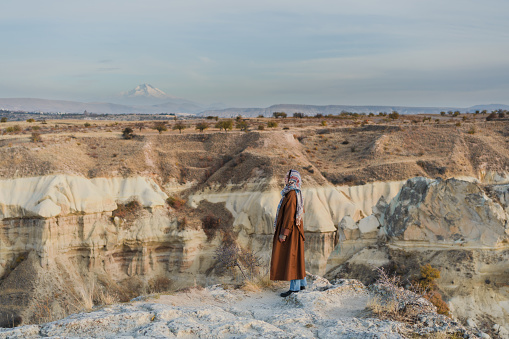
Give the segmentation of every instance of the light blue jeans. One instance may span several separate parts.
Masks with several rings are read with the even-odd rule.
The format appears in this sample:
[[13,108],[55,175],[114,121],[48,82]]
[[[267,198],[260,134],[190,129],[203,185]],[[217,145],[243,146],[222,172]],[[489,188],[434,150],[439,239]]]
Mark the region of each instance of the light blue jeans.
[[302,278],[304,279],[299,279],[291,280],[290,283],[290,290],[295,292],[296,291],[300,291],[300,288],[303,287],[307,286],[307,283],[306,278]]

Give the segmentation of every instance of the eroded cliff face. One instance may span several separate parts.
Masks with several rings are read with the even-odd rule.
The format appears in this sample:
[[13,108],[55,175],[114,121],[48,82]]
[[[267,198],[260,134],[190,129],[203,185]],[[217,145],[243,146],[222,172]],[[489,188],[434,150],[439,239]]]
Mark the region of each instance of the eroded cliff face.
[[454,315],[464,320],[470,317],[487,324],[506,324],[509,320],[509,302],[506,284],[509,278],[509,216],[506,196],[509,191],[509,185],[483,185],[474,182],[455,179],[441,180],[432,180],[424,178],[414,178],[407,181],[396,196],[389,202],[382,198],[373,209],[373,214],[357,222],[345,217],[339,225],[345,239],[329,258],[328,276],[357,277],[368,283],[374,280],[373,267],[383,267],[408,279],[418,276],[420,265],[429,264],[441,270],[441,275],[438,284]]
[[[491,148],[482,158],[476,156],[480,136],[450,135],[462,158],[442,150],[423,159],[417,148],[406,155],[416,159],[395,161],[389,152],[400,149],[412,134],[406,130],[372,126],[367,136],[355,135],[362,130],[344,129],[291,133],[263,133],[156,136],[134,141],[103,138],[66,139],[32,149],[28,146],[0,150],[14,165],[1,167],[0,199],[0,325],[46,321],[62,314],[82,309],[88,301],[109,293],[124,301],[146,290],[157,281],[171,283],[177,288],[198,284],[205,285],[223,281],[215,272],[215,250],[221,243],[220,236],[209,240],[201,226],[201,218],[209,213],[219,215],[235,235],[240,246],[251,250],[267,264],[270,258],[274,218],[282,186],[282,175],[291,167],[301,171],[305,185],[306,268],[314,274],[355,274],[355,266],[370,272],[370,263],[378,266],[405,262],[405,256],[420,258],[414,266],[430,262],[442,271],[441,288],[455,306],[470,300],[486,300],[486,308],[473,310],[460,306],[454,309],[461,315],[489,311],[490,293],[477,294],[468,289],[476,285],[481,292],[487,287],[501,306],[507,301],[502,283],[506,273],[505,259],[508,204],[507,186],[492,183],[507,182],[507,159]],[[139,201],[142,207],[132,218],[114,218],[112,214],[120,205],[133,200]],[[467,180],[406,179],[414,175],[475,175]],[[180,195],[188,201],[182,210],[172,209],[165,203],[166,197]],[[449,253],[461,251],[462,265],[450,271]],[[350,152],[340,141],[356,139],[357,152]],[[109,150],[120,144],[123,153],[113,157]],[[414,147],[424,143],[429,134],[422,132]],[[17,178],[17,174],[40,173],[49,175]],[[346,151],[341,158],[336,155],[342,146]],[[32,167],[26,167],[23,159],[29,159]],[[85,159],[85,152],[98,152]],[[467,283],[475,275],[475,285]],[[70,150],[77,157],[68,157]]]

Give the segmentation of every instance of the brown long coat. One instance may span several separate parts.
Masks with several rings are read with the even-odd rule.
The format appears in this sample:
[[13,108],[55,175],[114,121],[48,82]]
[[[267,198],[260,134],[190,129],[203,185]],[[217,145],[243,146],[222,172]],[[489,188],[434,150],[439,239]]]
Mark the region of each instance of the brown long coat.
[[[297,227],[295,218],[297,202],[296,192],[292,190],[288,192],[282,202],[278,216],[274,235],[270,271],[270,279],[288,281],[296,279],[303,279],[306,275],[305,271],[304,248],[304,242],[305,240],[302,223]],[[280,234],[287,234],[286,241],[281,243],[278,239]]]

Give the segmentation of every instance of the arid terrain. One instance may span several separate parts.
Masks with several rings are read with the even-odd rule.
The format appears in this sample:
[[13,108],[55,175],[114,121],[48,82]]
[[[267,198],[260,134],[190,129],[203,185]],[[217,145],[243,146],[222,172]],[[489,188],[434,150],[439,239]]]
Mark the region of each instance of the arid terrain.
[[[464,114],[455,118],[448,116],[350,117],[232,119],[232,130],[213,127],[226,119],[177,120],[163,121],[159,133],[154,122],[130,122],[70,120],[22,122],[10,121],[0,124],[0,326],[44,323],[99,304],[126,301],[145,293],[230,282],[240,283],[244,278],[239,270],[221,271],[217,255],[229,240],[258,258],[262,265],[256,268],[262,276],[267,271],[272,239],[272,224],[285,172],[292,167],[302,173],[305,200],[306,264],[308,271],[335,279],[358,279],[368,285],[374,282],[372,266],[381,266],[407,279],[418,274],[420,265],[431,264],[441,272],[437,287],[456,318],[464,323],[472,317],[487,334],[495,324],[509,325],[508,257],[509,253],[509,120],[487,121],[483,115]],[[200,123],[209,124],[202,132],[195,128]]]

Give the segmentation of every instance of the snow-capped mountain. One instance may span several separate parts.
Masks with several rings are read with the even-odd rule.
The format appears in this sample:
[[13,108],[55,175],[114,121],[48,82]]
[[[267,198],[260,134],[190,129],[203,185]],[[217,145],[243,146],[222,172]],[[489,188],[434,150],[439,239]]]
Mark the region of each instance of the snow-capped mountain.
[[124,98],[135,98],[158,99],[163,100],[170,99],[178,99],[174,97],[167,94],[161,90],[152,86],[152,85],[144,83],[129,91],[121,93]]

